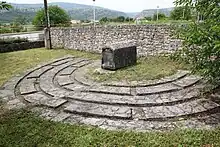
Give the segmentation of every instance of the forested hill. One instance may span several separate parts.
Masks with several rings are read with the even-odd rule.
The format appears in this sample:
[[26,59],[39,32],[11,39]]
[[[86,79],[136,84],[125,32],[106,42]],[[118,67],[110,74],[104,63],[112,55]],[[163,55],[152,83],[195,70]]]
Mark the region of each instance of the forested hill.
[[[43,8],[43,4],[13,4],[12,2],[12,6],[15,7],[9,11],[2,11],[0,15],[0,21],[3,22],[11,22],[17,17],[21,15],[24,17],[26,17],[31,22],[36,13],[39,9]],[[49,5],[57,5],[66,10],[71,17],[72,19],[83,20],[88,20],[93,19],[93,6],[80,4],[72,3],[56,2],[54,3],[49,3]],[[101,19],[103,17],[110,17],[127,16],[127,14],[123,12],[112,10],[100,7],[96,7],[96,13],[97,19]]]

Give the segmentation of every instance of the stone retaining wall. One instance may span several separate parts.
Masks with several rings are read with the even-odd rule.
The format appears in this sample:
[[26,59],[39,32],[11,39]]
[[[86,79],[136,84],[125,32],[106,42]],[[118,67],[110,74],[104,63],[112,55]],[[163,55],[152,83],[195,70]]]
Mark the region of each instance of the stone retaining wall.
[[109,43],[121,41],[132,41],[136,43],[138,52],[138,56],[143,56],[159,54],[164,53],[171,53],[175,51],[181,44],[181,40],[171,38],[171,30],[169,25],[124,25],[120,26],[98,26],[94,29],[93,27],[69,28],[52,28],[51,31],[52,44],[53,48],[59,48],[72,49],[88,51],[101,53],[102,47]]
[[24,42],[20,43],[4,44],[0,45],[0,53],[9,52],[21,50],[24,50],[28,49],[37,48],[45,47],[44,41],[35,41],[33,42]]

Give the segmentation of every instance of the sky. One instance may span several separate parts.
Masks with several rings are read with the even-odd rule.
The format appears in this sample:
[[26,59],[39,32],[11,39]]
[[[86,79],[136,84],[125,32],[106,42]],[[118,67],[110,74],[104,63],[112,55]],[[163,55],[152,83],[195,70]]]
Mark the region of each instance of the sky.
[[[158,5],[160,9],[161,8],[167,8],[175,6],[173,4],[174,0],[96,0],[95,4],[98,6],[115,10],[126,12],[139,12],[145,9],[153,9],[157,8]],[[93,1],[91,0],[48,0],[48,4],[50,2],[68,2],[82,4],[93,5]],[[13,3],[25,3],[30,4],[43,3],[43,0],[6,0],[6,2]]]

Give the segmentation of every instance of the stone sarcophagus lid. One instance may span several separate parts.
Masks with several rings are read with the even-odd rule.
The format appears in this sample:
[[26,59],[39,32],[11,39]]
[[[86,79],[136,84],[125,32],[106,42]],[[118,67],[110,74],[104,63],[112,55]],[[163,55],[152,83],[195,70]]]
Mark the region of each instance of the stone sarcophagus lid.
[[113,43],[102,48],[102,63],[101,65],[103,69],[114,70],[125,67],[133,65],[135,65],[137,61],[137,48],[135,44],[135,43],[127,41],[125,42],[121,42]]

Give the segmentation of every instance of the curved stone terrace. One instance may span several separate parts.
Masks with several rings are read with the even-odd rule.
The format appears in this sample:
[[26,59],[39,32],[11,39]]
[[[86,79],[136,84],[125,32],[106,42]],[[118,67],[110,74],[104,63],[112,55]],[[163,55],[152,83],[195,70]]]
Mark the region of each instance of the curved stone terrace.
[[110,130],[118,129],[143,131],[152,130],[171,130],[177,128],[209,128],[216,127],[219,122],[219,104],[211,99],[201,96],[200,90],[204,89],[207,85],[201,77],[191,74],[187,71],[180,70],[171,76],[156,80],[144,81],[139,82],[135,81],[125,83],[121,82],[104,82],[98,83],[86,77],[87,69],[91,68],[100,67],[100,61],[96,61],[83,58],[78,58],[71,56],[67,56],[37,67],[26,72],[25,74],[16,76],[10,80],[3,86],[5,90],[1,90],[1,95],[11,97],[7,104],[8,108],[18,108],[29,107],[33,112],[37,112],[39,116],[49,120],[75,124],[83,124],[95,126]]

